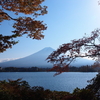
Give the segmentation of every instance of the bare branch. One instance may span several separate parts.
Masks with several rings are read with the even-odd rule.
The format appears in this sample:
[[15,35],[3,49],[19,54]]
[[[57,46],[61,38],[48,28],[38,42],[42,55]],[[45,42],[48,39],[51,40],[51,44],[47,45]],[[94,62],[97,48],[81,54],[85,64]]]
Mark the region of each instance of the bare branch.
[[[95,41],[99,36],[100,34],[100,29],[96,29],[98,30],[95,30],[91,32],[91,36],[89,37],[84,37],[80,39],[76,40],[75,39],[71,41],[71,43],[64,44],[62,45],[55,51],[48,56],[47,61],[52,63],[53,62],[55,67],[55,65],[58,66],[59,66],[60,70],[61,73],[64,67],[65,70],[65,66],[68,67],[76,58],[81,57],[89,57],[94,58],[99,55],[100,55],[100,44],[96,44]],[[60,68],[61,67],[63,68]]]

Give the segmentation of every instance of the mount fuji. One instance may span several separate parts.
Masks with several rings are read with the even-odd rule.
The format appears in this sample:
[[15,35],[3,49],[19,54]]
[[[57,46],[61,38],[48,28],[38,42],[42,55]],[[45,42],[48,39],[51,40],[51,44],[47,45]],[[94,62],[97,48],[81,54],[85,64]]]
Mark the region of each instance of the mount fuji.
[[[49,63],[47,63],[46,58],[54,51],[56,51],[54,49],[50,47],[47,47],[33,54],[23,58],[18,59],[5,62],[1,62],[0,65],[0,67],[27,67],[25,68],[30,67],[34,67],[45,68],[49,68],[53,67],[53,64]],[[79,67],[85,65],[92,65],[95,61],[94,60],[90,60],[82,58],[78,58],[77,60],[76,58],[76,61],[71,63],[71,66]]]
[[48,56],[49,55],[55,50],[50,47],[47,47],[33,54],[23,58],[18,59],[5,62],[0,63],[0,67],[35,67],[33,66],[37,67],[41,67],[46,68],[46,67],[50,67],[54,66],[50,63],[47,63],[46,59]]

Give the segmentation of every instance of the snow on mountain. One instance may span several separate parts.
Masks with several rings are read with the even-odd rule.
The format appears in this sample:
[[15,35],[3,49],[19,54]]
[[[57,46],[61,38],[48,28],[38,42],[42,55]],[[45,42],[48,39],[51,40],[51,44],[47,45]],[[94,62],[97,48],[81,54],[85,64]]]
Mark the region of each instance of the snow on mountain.
[[[31,67],[35,66],[36,67],[40,67],[41,69],[41,67],[45,68],[49,67],[53,67],[54,66],[50,63],[47,63],[46,58],[55,50],[50,47],[47,47],[33,54],[23,58],[13,60],[5,62],[0,63],[0,67]],[[79,67],[85,65],[92,65],[95,61],[82,58],[78,58],[79,59],[75,59],[77,60],[73,62],[72,61],[71,66]]]
[[5,62],[1,63],[0,64],[1,67],[34,67],[32,66],[41,67],[52,67],[52,64],[48,63],[47,63],[46,59],[48,56],[49,55],[55,50],[50,47],[47,47],[33,54],[26,57],[15,60]]

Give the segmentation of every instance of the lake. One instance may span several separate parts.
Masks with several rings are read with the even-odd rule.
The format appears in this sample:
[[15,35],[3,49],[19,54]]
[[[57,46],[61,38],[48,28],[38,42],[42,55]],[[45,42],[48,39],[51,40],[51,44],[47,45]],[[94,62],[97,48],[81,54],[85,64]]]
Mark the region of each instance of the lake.
[[55,72],[0,72],[0,80],[4,80],[11,79],[16,80],[14,79],[22,78],[22,80],[26,80],[29,84],[31,86],[41,86],[45,88],[43,89],[48,89],[52,90],[63,91],[72,92],[76,87],[81,88],[82,88],[86,87],[87,83],[88,85],[87,80],[90,80],[96,76],[96,74],[99,74],[96,72],[66,72],[61,74],[54,77],[53,76]]

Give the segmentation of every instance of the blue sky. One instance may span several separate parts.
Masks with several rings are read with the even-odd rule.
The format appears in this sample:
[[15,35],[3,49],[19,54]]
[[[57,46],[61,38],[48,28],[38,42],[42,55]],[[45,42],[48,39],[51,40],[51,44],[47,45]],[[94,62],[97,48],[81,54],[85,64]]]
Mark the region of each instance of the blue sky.
[[[62,44],[70,42],[70,40],[82,38],[86,32],[88,35],[95,29],[100,28],[100,5],[98,5],[98,0],[45,0],[44,5],[48,6],[48,14],[38,17],[38,20],[44,21],[44,23],[46,23],[48,27],[46,31],[44,31],[45,38],[41,40],[33,40],[29,38],[25,38],[27,37],[25,36],[15,39],[20,41],[19,42],[19,43],[13,46],[13,48],[9,49],[8,48],[6,52],[0,53],[0,60],[5,59],[21,58],[32,54],[46,47],[51,47],[55,49],[56,49]],[[11,34],[13,22],[8,21],[4,21],[0,26],[0,33],[3,33],[4,35]],[[11,13],[9,13],[9,15],[14,15]],[[14,18],[17,16],[13,16]]]

